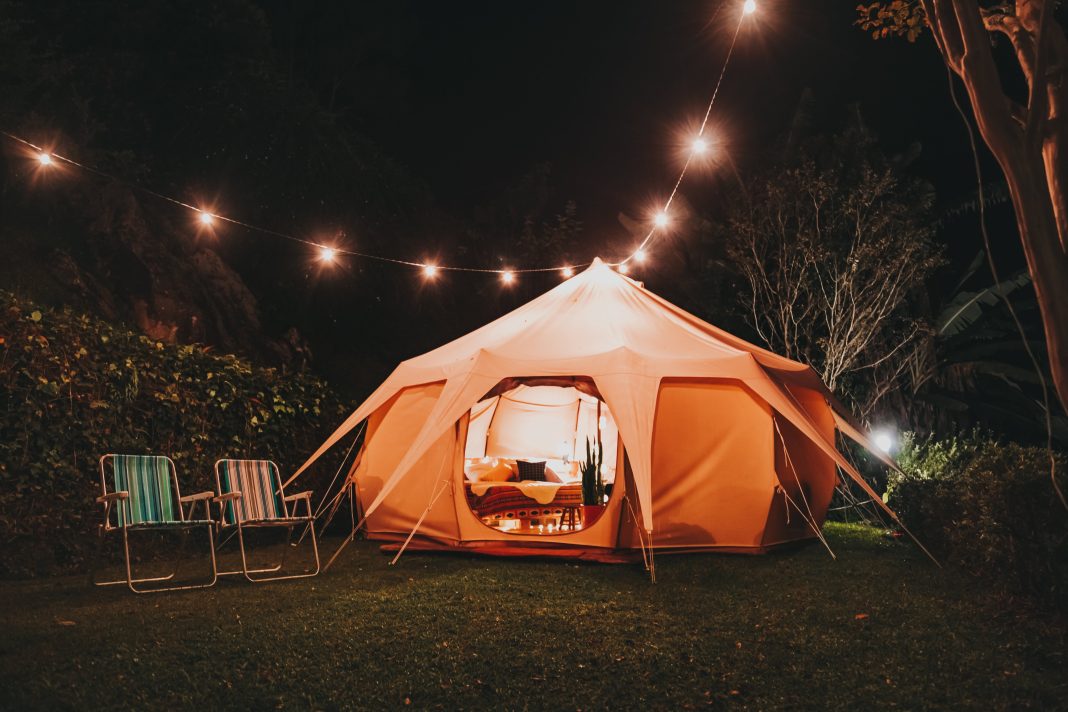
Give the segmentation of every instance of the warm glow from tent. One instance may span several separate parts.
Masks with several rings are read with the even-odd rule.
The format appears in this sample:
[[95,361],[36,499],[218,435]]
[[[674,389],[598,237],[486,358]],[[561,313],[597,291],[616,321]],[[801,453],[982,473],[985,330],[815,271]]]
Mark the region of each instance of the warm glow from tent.
[[324,262],[333,263],[337,256],[337,249],[327,246],[320,246],[319,259]]
[[505,284],[511,285],[515,280],[515,276],[513,272],[509,270],[501,272],[501,281]]
[[743,7],[743,15],[751,15],[756,11],[757,7],[755,0],[745,0]]

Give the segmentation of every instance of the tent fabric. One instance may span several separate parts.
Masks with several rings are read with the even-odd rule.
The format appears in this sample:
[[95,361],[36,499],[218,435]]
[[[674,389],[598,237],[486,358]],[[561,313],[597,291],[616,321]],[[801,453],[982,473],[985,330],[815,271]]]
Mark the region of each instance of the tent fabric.
[[[835,447],[835,429],[849,420],[833,418],[833,397],[811,368],[745,342],[674,306],[596,259],[587,270],[504,316],[430,352],[402,363],[290,478],[290,482],[363,420],[370,418],[363,461],[354,474],[369,481],[359,490],[369,523],[381,506],[396,514],[392,532],[426,508],[435,481],[451,482],[451,496],[438,499],[434,511],[441,509],[440,525],[428,535],[426,522],[420,534],[452,541],[483,541],[509,535],[493,531],[471,514],[462,491],[464,456],[490,445],[510,454],[527,443],[494,441],[493,425],[484,421],[507,417],[539,419],[539,428],[557,428],[560,441],[568,437],[563,421],[576,415],[563,404],[537,403],[523,411],[505,404],[541,388],[522,384],[575,383],[585,394],[596,390],[613,417],[629,468],[605,512],[615,519],[558,539],[574,545],[614,546],[628,537],[619,532],[625,496],[645,533],[654,534],[658,546],[763,547],[775,493],[787,492],[806,476],[816,479],[803,485],[813,492],[833,489],[834,465],[871,491]],[[774,417],[788,423],[790,435],[782,440],[798,466],[776,465]],[[850,425],[849,437],[864,437]],[[507,430],[514,434],[523,428],[513,423]],[[565,384],[559,397],[572,398]]]

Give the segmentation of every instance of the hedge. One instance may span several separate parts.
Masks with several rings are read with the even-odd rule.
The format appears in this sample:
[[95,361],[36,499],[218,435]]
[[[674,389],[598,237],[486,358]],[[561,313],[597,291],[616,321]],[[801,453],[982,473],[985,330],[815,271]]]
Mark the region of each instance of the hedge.
[[[969,573],[977,580],[1007,595],[1025,594],[1041,603],[1068,611],[1068,513],[1056,497],[1050,478],[1050,464],[1047,449],[999,442],[976,432],[945,440],[905,438],[899,460],[904,474],[890,477],[887,500],[920,539],[951,565]],[[1058,480],[1065,489],[1065,457],[1057,454]]]
[[[107,452],[168,454],[176,464],[183,493],[213,488],[212,464],[221,457],[272,458],[287,472],[298,466],[352,407],[312,374],[256,366],[237,356],[215,354],[203,346],[169,346],[129,330],[68,309],[48,310],[0,291],[0,398],[0,529],[0,576],[14,576],[80,569],[95,543],[95,528],[100,519],[98,458]],[[337,465],[339,455],[319,469],[321,475]]]

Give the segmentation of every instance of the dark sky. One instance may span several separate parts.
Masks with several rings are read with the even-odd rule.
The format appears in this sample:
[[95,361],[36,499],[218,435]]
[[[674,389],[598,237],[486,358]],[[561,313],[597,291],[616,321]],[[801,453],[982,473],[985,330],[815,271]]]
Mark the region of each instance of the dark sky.
[[[668,190],[677,170],[679,132],[703,112],[728,47],[740,0],[610,1],[510,3],[466,1],[398,4],[388,16],[371,20],[396,28],[390,48],[360,58],[364,71],[373,66],[378,85],[363,83],[337,103],[349,106],[347,115],[426,184],[448,210],[462,214],[481,202],[487,202],[538,163],[550,162],[559,196],[576,201],[591,234],[625,236],[615,217],[621,211],[634,214],[649,207]],[[784,131],[805,87],[814,91],[819,112],[829,125],[844,123],[847,106],[856,102],[891,154],[918,140],[924,149],[914,171],[935,183],[943,206],[965,198],[975,190],[965,135],[947,94],[945,70],[929,36],[912,45],[898,39],[876,41],[855,26],[855,3],[847,0],[760,0],[758,13],[743,29],[711,120],[727,151],[742,170]],[[277,37],[309,75],[325,71],[324,45],[344,41],[344,33],[324,38],[324,24],[337,25],[336,11],[267,6],[286,18],[288,37]],[[691,176],[684,189],[697,203],[729,175],[723,166],[710,174]],[[945,236],[956,252],[973,254],[978,245],[974,230]]]

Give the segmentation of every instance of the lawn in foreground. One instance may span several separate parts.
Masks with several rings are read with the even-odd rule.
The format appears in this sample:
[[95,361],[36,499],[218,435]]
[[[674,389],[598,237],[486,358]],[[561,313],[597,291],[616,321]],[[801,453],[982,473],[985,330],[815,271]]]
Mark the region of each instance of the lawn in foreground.
[[138,597],[121,588],[89,589],[82,577],[0,584],[0,706],[9,709],[111,709],[244,708],[333,709],[398,707],[591,709],[720,706],[759,709],[786,707],[877,708],[1068,709],[1064,627],[1025,609],[994,600],[960,575],[936,569],[910,546],[885,539],[875,530],[831,523],[826,530],[837,561],[818,545],[767,556],[690,555],[658,558],[658,583],[652,586],[640,566],[506,560],[435,554],[407,554],[395,568],[370,542],[354,544],[330,573],[315,579],[254,586],[231,578],[209,590]]

